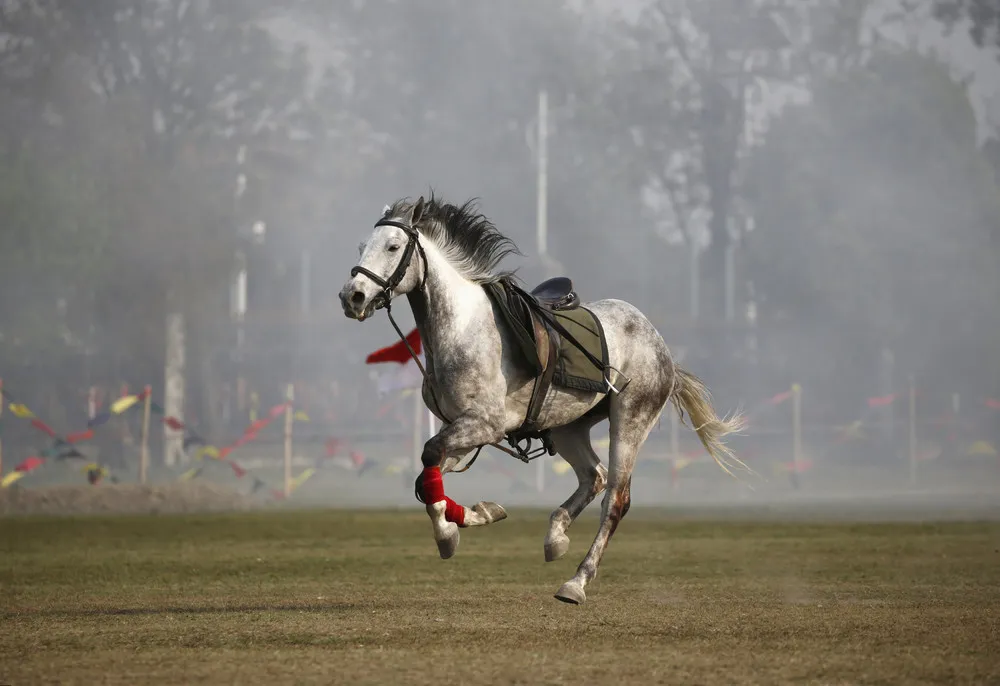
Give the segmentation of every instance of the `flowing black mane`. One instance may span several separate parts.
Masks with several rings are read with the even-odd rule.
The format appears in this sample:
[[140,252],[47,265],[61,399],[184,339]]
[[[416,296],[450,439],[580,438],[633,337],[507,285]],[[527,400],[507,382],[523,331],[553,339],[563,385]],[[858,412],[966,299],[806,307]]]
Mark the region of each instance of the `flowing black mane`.
[[[486,216],[479,212],[475,199],[471,199],[460,206],[444,203],[431,194],[425,202],[422,216],[415,227],[438,247],[447,258],[469,279],[479,284],[514,279],[512,271],[495,271],[503,259],[510,255],[521,255],[515,243],[500,232]],[[386,212],[385,217],[409,217],[414,203],[408,199],[397,200]]]

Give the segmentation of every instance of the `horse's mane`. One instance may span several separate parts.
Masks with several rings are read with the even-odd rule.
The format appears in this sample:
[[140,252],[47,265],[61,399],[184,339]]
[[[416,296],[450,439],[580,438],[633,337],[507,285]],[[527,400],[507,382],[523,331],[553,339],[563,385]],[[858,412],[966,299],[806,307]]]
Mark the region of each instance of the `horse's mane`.
[[[415,228],[424,236],[433,242],[453,266],[466,278],[476,283],[488,283],[514,280],[514,273],[510,271],[495,271],[503,259],[510,255],[522,255],[513,240],[502,234],[487,217],[478,211],[477,199],[471,199],[459,206],[442,202],[431,193],[429,199],[425,200],[423,213]],[[405,198],[397,201],[386,210],[385,217],[409,217],[414,203]]]

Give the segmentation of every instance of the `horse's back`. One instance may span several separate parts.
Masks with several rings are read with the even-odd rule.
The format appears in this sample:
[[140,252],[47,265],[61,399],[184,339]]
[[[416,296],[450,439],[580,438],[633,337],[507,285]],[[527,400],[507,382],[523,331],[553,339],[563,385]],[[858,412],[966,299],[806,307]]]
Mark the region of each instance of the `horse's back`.
[[662,336],[647,316],[633,304],[619,299],[603,299],[585,303],[582,306],[592,311],[599,320],[603,329],[607,343],[610,362],[612,366],[631,376],[642,367],[649,365],[659,367],[670,366],[672,362],[668,346]]

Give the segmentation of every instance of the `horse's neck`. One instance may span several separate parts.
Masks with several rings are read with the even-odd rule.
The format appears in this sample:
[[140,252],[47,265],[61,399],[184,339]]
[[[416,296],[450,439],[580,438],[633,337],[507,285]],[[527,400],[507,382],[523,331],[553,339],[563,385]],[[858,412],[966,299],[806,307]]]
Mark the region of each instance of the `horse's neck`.
[[478,332],[477,324],[482,320],[482,315],[490,306],[483,287],[468,280],[428,241],[424,251],[428,261],[427,273],[423,290],[409,292],[408,297],[421,338],[425,344],[428,363],[433,366],[433,356],[444,354],[458,346],[464,347]]

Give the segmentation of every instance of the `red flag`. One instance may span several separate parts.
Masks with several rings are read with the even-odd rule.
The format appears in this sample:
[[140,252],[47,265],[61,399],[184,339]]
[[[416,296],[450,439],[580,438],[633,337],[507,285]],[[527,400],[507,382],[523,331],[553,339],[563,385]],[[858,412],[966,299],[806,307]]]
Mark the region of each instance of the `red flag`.
[[229,465],[232,469],[237,478],[243,478],[246,474],[246,470],[236,463],[232,461],[228,461]]
[[[411,360],[411,356],[406,344],[402,340],[392,345],[378,350],[370,354],[366,359],[366,364],[372,364],[390,362],[396,362],[400,364],[404,364]],[[417,355],[421,355],[421,341],[418,329],[415,329],[406,336],[406,340]]]
[[31,425],[37,429],[45,433],[51,437],[56,439],[56,434],[53,429],[52,429],[39,419],[36,418],[31,420]]
[[868,404],[869,408],[884,407],[892,404],[895,400],[897,396],[896,394],[891,394],[885,396],[868,398]]
[[791,390],[780,393],[777,394],[768,400],[769,405],[777,405],[782,403],[786,400],[792,397],[793,393]]
[[94,433],[92,429],[88,429],[88,430],[67,435],[65,439],[67,443],[71,443],[71,444],[83,441],[87,441],[94,437]]
[[985,402],[988,407],[996,410],[1000,410],[1000,401],[992,398],[987,398]]
[[17,465],[15,466],[14,471],[27,473],[41,466],[44,462],[43,458],[37,456],[33,456],[27,458]]
[[184,424],[174,417],[168,415],[163,421],[168,427],[174,430],[181,430],[184,428]]

